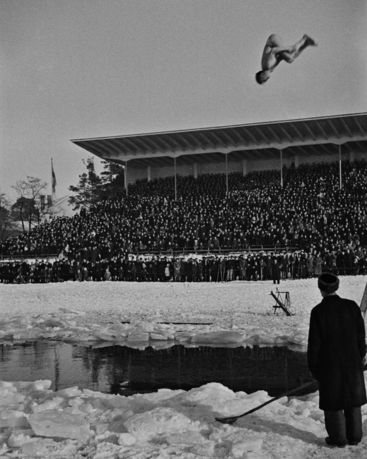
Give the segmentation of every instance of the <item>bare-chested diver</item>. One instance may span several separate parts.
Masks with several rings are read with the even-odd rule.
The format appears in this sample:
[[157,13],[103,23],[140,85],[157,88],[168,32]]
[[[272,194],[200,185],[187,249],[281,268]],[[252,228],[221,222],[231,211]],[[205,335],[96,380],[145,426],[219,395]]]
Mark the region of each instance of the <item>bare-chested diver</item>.
[[289,46],[285,46],[282,42],[281,38],[275,34],[269,36],[265,45],[261,61],[262,71],[257,72],[255,76],[257,83],[264,84],[269,79],[272,72],[279,64],[282,60],[288,63],[291,63],[299,56],[301,52],[309,46],[317,46],[317,43],[312,38],[305,34],[300,40],[293,45]]

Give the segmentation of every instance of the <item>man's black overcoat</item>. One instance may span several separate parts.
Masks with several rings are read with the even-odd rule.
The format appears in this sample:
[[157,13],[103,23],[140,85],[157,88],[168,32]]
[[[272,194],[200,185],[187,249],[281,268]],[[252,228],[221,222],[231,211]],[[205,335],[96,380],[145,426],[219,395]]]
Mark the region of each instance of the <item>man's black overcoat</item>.
[[319,384],[319,408],[325,410],[337,410],[364,405],[367,402],[362,360],[366,353],[365,332],[364,323],[359,306],[353,301],[341,298],[337,295],[328,295],[311,311],[307,353],[309,369]]

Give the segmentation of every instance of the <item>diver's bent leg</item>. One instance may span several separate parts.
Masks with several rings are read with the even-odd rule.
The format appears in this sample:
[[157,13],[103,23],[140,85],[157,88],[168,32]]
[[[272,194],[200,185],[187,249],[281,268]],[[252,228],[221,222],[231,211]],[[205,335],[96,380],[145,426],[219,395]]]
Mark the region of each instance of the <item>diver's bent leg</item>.
[[295,57],[295,53],[286,52],[282,52],[277,55],[277,57],[278,59],[284,61],[288,63],[292,63],[294,60],[296,56]]
[[300,40],[294,44],[294,59],[300,55],[302,51],[308,47],[309,46],[317,46],[317,43],[310,37],[306,34]]

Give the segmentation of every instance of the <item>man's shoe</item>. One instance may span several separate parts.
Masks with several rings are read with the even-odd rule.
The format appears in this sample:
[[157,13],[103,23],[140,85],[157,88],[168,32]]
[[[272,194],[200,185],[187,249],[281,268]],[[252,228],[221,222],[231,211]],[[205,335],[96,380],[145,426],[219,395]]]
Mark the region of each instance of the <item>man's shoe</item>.
[[347,442],[340,442],[331,440],[330,437],[326,437],[325,440],[326,443],[330,446],[334,446],[339,447],[341,448],[346,446]]
[[348,441],[348,444],[351,445],[357,445],[361,442],[356,440],[354,441]]

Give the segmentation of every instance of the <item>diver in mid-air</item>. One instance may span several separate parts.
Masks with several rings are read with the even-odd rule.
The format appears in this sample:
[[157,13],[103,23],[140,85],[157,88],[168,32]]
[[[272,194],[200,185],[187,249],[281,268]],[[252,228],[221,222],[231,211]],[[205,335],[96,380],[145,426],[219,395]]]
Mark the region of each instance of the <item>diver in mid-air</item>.
[[309,36],[305,34],[300,40],[293,45],[289,46],[285,46],[282,42],[281,38],[277,34],[273,34],[268,37],[266,42],[262,56],[261,63],[262,71],[257,72],[255,76],[257,83],[264,84],[269,79],[271,74],[281,61],[284,61],[291,64],[301,53],[305,49],[309,46],[317,46],[317,42]]

